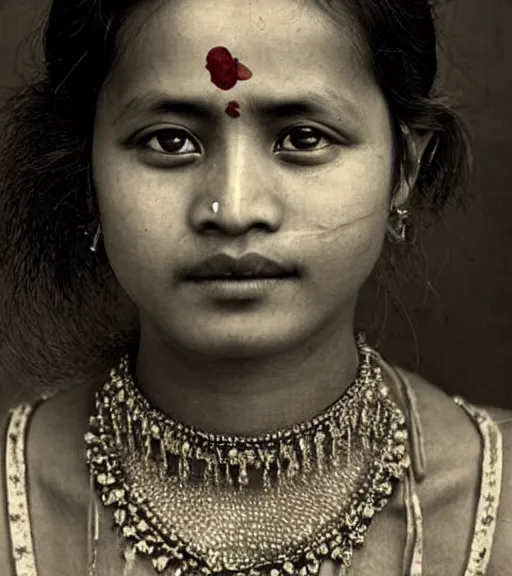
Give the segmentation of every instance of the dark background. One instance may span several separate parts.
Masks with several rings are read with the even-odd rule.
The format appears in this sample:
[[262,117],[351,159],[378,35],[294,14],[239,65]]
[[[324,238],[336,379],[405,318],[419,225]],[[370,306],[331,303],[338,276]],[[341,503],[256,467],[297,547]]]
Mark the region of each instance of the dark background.
[[[403,297],[404,314],[390,309],[385,328],[386,339],[380,349],[387,360],[418,372],[451,394],[459,394],[476,403],[512,408],[512,396],[510,380],[512,351],[512,243],[512,100],[512,0],[450,0],[441,11],[439,50],[442,85],[455,94],[461,108],[471,127],[474,139],[475,171],[471,188],[473,199],[466,211],[449,214],[442,223],[430,229],[424,236],[425,259],[420,268],[422,280]],[[26,40],[27,35],[38,26],[49,0],[0,0],[0,100],[25,79],[39,60],[37,45]],[[11,384],[0,374],[0,408],[5,408],[26,395],[20,384]]]

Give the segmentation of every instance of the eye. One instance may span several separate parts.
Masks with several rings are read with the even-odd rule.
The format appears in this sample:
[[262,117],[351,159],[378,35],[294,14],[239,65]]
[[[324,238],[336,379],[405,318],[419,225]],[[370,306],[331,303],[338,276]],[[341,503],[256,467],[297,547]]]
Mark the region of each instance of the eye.
[[200,153],[200,149],[188,132],[180,129],[172,128],[167,128],[156,131],[150,134],[141,140],[140,144],[157,152],[169,155],[183,155],[196,153]]
[[[301,126],[290,129],[278,142],[275,151],[284,152],[301,152],[316,151],[331,147],[333,143],[333,139],[320,130],[309,126]],[[323,142],[323,145],[318,145]]]

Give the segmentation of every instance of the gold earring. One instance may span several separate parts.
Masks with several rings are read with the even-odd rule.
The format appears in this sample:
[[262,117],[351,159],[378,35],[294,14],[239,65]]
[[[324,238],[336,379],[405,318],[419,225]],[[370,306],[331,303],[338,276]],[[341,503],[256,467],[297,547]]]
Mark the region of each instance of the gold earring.
[[409,211],[405,208],[393,207],[390,212],[387,231],[392,240],[398,243],[404,243],[408,242],[410,234]]
[[[421,168],[421,159],[418,155],[418,151],[416,143],[408,127],[405,123],[400,122],[400,127],[404,138],[405,150],[406,154],[404,160],[400,164],[400,180],[402,185],[407,184],[408,189],[407,198],[414,187],[415,180]],[[403,244],[409,241],[411,229],[409,219],[410,215],[408,209],[394,206],[390,209],[387,230],[390,239],[395,242]],[[411,162],[415,164],[415,170],[411,171],[410,166]]]

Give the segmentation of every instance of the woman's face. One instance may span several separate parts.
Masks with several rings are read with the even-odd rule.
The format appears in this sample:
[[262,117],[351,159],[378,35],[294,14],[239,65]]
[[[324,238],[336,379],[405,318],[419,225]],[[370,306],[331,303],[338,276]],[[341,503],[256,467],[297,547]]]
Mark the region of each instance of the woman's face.
[[[257,0],[246,4],[236,0],[176,0],[160,3],[153,12],[144,7],[132,15],[120,36],[120,57],[99,96],[94,134],[93,173],[100,209],[105,250],[118,280],[140,311],[141,332],[175,347],[214,355],[255,356],[291,349],[315,335],[333,333],[352,322],[357,293],[377,261],[385,234],[393,165],[393,140],[389,110],[375,80],[360,60],[349,34],[337,28],[319,8],[293,0]],[[222,252],[237,258],[251,252],[297,267],[297,275],[258,287],[236,280],[211,284],[184,279],[183,272]],[[218,88],[206,66],[206,58],[213,47],[225,47],[247,69],[230,89]],[[220,63],[229,69],[229,58]],[[211,208],[218,201],[218,212]]]

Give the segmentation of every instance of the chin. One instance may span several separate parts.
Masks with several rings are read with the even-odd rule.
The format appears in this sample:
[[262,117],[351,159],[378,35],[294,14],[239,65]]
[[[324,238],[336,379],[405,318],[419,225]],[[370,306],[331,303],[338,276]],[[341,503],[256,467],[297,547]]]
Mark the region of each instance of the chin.
[[207,335],[204,330],[197,334],[188,334],[180,333],[181,346],[189,350],[190,352],[221,359],[260,359],[289,351],[305,343],[305,335],[302,329],[299,334],[292,330],[283,330],[283,325],[279,327],[265,327],[265,330],[257,331],[248,326],[235,331],[217,330]]

